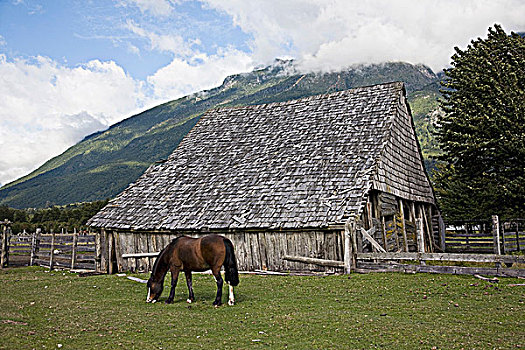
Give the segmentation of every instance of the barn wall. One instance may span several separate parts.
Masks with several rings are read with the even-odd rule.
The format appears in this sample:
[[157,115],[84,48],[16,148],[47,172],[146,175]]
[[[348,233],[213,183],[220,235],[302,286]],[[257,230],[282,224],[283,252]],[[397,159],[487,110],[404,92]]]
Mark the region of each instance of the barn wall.
[[[424,251],[429,252],[443,251],[444,245],[441,235],[440,216],[435,205],[429,203],[415,202],[400,198],[390,193],[373,190],[368,193],[367,202],[360,219],[364,228],[368,230],[373,226],[376,230],[372,234],[373,238],[388,252],[397,252],[404,251],[415,252],[419,250],[418,245],[419,244],[416,223],[416,219],[421,219],[423,224]],[[371,243],[363,242],[358,235],[358,250],[362,252],[369,252],[373,251]]]
[[276,271],[335,271],[333,268],[295,262],[286,261],[281,258],[285,255],[291,255],[343,261],[344,257],[343,253],[344,241],[343,232],[338,230],[300,230],[298,231],[240,231],[236,232],[222,231],[201,233],[189,232],[145,232],[113,231],[109,233],[114,236],[115,248],[115,254],[119,271],[150,271],[156,258],[123,259],[121,254],[130,253],[157,252],[166,246],[173,239],[183,234],[190,236],[197,237],[212,233],[220,234],[230,239],[234,245],[239,271],[252,271],[256,269]]

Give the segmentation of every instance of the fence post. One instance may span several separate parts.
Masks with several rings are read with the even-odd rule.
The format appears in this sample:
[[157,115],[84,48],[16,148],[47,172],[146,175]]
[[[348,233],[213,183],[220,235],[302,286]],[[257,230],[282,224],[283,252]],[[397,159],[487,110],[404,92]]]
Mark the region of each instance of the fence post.
[[500,236],[499,219],[498,215],[492,215],[492,228],[494,244],[494,253],[498,255],[501,255],[500,241]]
[[424,234],[423,219],[421,218],[416,218],[416,224],[417,238],[418,252],[423,253],[425,253]]
[[349,275],[353,269],[354,271],[356,267],[356,260],[357,246],[355,237],[356,233],[356,228],[355,221],[350,222],[353,219],[348,219],[345,225],[345,231],[344,238],[345,236],[344,249],[344,272]]
[[520,244],[519,227],[519,221],[517,221],[515,222],[516,228],[516,239],[517,251],[520,252],[521,250]]
[[98,229],[95,233],[95,269],[97,272],[101,272],[101,234],[99,230]]
[[75,268],[76,260],[77,247],[78,235],[76,228],[74,228],[73,237],[71,261],[71,269],[73,269]]
[[0,268],[3,268],[8,266],[9,258],[9,238],[10,240],[9,233],[9,225],[12,223],[7,219],[5,219],[2,223],[3,227],[2,234],[1,251],[0,264]]
[[52,270],[54,263],[54,257],[55,239],[55,235],[54,230],[52,230],[51,235],[51,241],[50,256],[49,265],[49,269]]
[[38,227],[32,235],[31,247],[30,266],[33,266],[35,261],[38,249],[37,239],[37,235],[39,235],[41,229],[39,228]]
[[446,227],[443,219],[440,213],[439,216],[439,222],[440,242],[441,248],[444,253],[446,250]]

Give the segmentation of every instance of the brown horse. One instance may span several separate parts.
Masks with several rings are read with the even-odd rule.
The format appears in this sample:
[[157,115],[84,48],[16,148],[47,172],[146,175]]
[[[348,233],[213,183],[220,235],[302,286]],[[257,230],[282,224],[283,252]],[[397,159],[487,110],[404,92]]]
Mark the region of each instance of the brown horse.
[[221,274],[221,267],[224,266],[225,272],[225,279],[229,286],[229,299],[228,304],[233,306],[234,300],[233,287],[239,285],[239,280],[236,260],[234,252],[233,246],[230,240],[222,236],[213,234],[197,238],[193,238],[185,236],[177,237],[160,252],[158,257],[155,262],[151,275],[147,283],[148,293],[146,301],[153,303],[157,301],[163,290],[165,276],[170,269],[172,276],[171,289],[166,303],[172,303],[174,298],[175,289],[178,279],[179,271],[184,271],[186,278],[189,294],[187,301],[189,304],[195,300],[192,285],[192,271],[205,271],[211,269],[212,273],[215,278],[217,285],[217,293],[213,305],[217,306],[221,305],[223,281]]

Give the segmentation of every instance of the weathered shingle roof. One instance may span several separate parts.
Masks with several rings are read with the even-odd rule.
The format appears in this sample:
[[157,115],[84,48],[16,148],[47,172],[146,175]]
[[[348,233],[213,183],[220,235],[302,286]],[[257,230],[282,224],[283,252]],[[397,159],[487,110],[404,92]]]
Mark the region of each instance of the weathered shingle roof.
[[152,165],[144,174],[89,221],[90,226],[99,227],[144,230],[154,229],[249,228],[279,228],[320,227],[342,222],[350,213],[359,213],[368,190],[374,188],[390,192],[407,199],[434,202],[433,193],[423,168],[410,114],[407,109],[403,83],[390,83],[279,103],[208,111],[189,133],[165,163]]

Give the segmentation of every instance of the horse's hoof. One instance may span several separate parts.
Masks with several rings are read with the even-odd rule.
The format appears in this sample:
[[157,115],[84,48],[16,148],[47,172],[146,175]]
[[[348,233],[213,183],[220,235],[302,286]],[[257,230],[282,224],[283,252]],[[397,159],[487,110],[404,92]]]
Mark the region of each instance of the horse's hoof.
[[235,304],[234,301],[230,300],[228,301],[228,305],[233,306]]
[[173,300],[167,300],[166,299],[165,304],[172,304],[173,302]]
[[190,299],[185,300],[187,301],[187,303],[191,304],[192,302],[192,300]]

